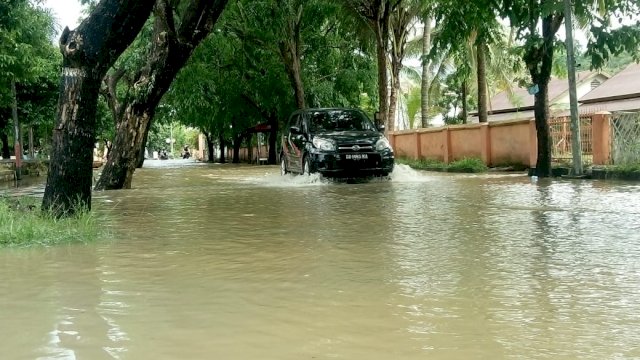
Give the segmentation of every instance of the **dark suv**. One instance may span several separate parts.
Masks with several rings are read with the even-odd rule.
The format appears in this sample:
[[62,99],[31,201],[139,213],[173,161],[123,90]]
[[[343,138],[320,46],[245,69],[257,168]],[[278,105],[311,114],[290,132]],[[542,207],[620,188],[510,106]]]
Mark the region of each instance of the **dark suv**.
[[289,172],[308,174],[317,172],[328,177],[351,177],[386,176],[394,170],[394,153],[387,139],[367,116],[361,110],[342,108],[319,108],[300,110],[296,111],[290,116],[286,133],[282,137],[281,171],[283,175]]

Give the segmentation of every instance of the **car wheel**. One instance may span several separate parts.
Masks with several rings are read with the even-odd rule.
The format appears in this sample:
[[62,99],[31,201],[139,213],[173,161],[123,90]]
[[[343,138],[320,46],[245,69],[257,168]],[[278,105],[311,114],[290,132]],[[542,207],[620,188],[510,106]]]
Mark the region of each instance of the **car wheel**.
[[281,175],[283,176],[287,174],[289,172],[287,168],[286,161],[284,154],[282,154],[281,157]]
[[302,170],[302,174],[308,176],[310,175],[310,165],[307,156],[304,156],[303,161]]

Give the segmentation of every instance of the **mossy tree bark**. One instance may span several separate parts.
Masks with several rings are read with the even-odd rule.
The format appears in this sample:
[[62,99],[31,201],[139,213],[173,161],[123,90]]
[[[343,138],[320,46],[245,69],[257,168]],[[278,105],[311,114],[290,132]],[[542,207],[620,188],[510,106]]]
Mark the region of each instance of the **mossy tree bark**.
[[101,82],[107,71],[138,34],[152,10],[155,0],[101,0],[90,15],[74,31],[65,28],[60,39],[60,47],[63,57],[63,64],[56,122],[53,132],[53,138],[51,158],[42,206],[43,210],[52,211],[57,217],[73,214],[80,208],[91,209],[91,198],[93,150],[95,139],[96,109]]

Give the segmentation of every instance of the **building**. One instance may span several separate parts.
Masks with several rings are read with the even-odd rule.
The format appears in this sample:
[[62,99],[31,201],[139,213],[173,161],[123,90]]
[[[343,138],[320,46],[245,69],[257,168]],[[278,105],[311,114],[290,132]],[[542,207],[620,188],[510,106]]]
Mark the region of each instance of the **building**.
[[[512,95],[505,91],[499,93],[492,98],[489,105],[488,114],[488,121],[513,120],[528,120],[534,118],[534,95],[529,93],[529,89],[518,88],[513,90]],[[567,79],[552,78],[549,83],[549,95],[550,111],[553,116],[561,116],[569,113],[569,88]],[[576,73],[576,87],[578,99],[590,93],[608,80],[609,76],[600,72],[586,71]],[[478,118],[477,111],[471,113],[469,123],[478,123]]]

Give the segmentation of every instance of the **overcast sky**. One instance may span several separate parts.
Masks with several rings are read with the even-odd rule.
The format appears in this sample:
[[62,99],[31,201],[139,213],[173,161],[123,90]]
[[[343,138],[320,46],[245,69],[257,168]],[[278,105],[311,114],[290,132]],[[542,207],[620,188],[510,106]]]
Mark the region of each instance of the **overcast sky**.
[[52,9],[53,12],[59,26],[59,31],[61,31],[66,25],[71,29],[75,28],[78,24],[78,20],[81,15],[81,11],[82,7],[79,0],[44,0],[45,7]]

